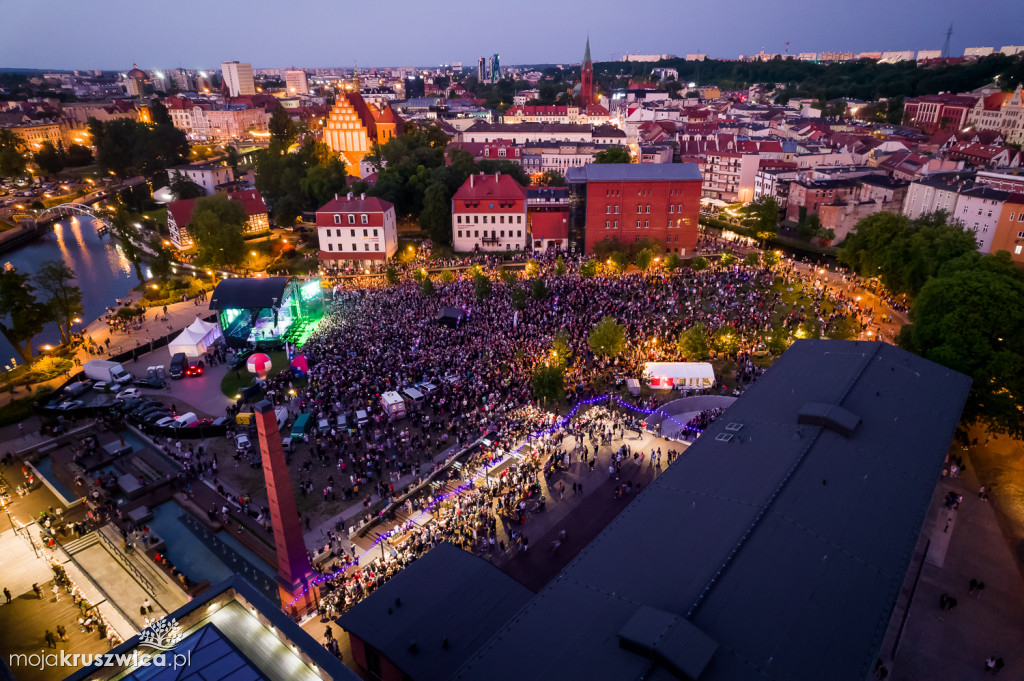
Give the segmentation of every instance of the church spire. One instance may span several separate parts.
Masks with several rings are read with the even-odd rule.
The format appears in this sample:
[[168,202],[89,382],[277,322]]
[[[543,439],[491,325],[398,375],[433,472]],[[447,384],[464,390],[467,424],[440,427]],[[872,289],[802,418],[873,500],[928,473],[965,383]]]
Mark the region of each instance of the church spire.
[[586,64],[591,62],[591,54],[589,40],[589,34],[587,37],[584,58],[584,63]]
[[360,81],[359,79],[357,63],[354,62],[353,77],[352,82],[352,86],[355,93],[360,93]]

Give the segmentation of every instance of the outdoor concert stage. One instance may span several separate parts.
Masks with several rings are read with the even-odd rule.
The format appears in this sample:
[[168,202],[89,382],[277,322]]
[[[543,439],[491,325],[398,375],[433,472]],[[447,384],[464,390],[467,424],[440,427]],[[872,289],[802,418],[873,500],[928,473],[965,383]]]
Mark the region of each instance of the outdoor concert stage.
[[225,279],[218,284],[210,299],[210,309],[218,313],[218,319],[227,345],[234,348],[253,347],[264,349],[280,348],[286,343],[300,347],[321,322],[325,307],[320,279],[301,282],[289,277],[271,277],[266,278],[237,278]]

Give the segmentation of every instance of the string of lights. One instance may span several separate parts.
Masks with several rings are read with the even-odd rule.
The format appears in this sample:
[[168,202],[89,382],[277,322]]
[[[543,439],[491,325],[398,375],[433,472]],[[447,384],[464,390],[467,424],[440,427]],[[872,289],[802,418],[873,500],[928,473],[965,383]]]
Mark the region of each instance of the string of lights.
[[[372,544],[358,556],[353,564],[347,565],[327,574],[320,575],[311,581],[285,608],[289,609],[314,587],[342,574],[351,567],[359,565],[362,560],[381,543],[386,541],[394,535],[404,533],[416,525],[418,520],[429,514],[440,504],[449,499],[475,487],[480,477],[486,475],[489,468],[494,468],[506,459],[502,456],[484,464],[467,482],[453,490],[436,497],[414,516],[404,523],[378,535]],[[660,409],[648,409],[630,404],[612,393],[578,402],[565,416],[558,419],[549,427],[531,434],[513,450],[511,454],[519,454],[531,441],[551,435],[568,424],[582,408],[607,400],[614,400],[621,407],[647,415],[655,414]],[[662,412],[663,416],[687,431],[701,434],[703,430],[684,424],[670,415]]]

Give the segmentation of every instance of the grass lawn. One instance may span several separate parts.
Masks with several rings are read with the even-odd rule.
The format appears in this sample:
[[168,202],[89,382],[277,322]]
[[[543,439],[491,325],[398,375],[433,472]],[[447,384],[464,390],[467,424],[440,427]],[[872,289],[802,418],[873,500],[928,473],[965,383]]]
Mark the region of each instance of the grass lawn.
[[[222,380],[221,386],[222,394],[233,399],[243,389],[252,385],[254,377],[244,366],[235,371],[229,371]],[[267,377],[274,377],[289,366],[286,354],[283,350],[266,353],[271,359],[272,367]],[[306,385],[306,378],[295,380],[296,385]]]

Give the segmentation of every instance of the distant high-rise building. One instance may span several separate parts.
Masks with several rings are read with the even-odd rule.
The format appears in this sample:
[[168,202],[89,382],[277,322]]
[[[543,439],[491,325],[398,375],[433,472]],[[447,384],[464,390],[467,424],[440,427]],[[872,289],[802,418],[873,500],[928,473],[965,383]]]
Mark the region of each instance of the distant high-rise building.
[[196,89],[195,81],[189,73],[185,69],[179,68],[171,71],[170,75],[178,90],[182,92],[190,92]]
[[482,83],[487,81],[487,62],[485,57],[480,57],[478,61],[478,65],[477,76],[478,82]]
[[230,97],[235,97],[245,95],[255,95],[256,91],[253,78],[252,67],[250,63],[241,63],[237,61],[230,61],[222,64],[222,74],[224,87]]
[[500,55],[496,53],[490,58],[490,81],[492,84],[496,83],[501,79],[500,68]]
[[301,70],[289,70],[285,72],[285,79],[286,91],[289,96],[294,95],[308,94],[308,85],[307,74]]

